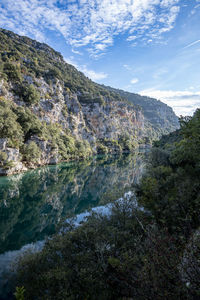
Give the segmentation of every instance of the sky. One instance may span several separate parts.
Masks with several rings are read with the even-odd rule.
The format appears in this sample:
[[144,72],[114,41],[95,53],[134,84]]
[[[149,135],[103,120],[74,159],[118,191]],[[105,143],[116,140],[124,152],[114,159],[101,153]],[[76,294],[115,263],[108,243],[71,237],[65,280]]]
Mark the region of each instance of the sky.
[[10,30],[48,44],[61,53],[67,62],[74,65],[88,77],[96,82],[143,95],[154,97],[170,105],[178,115],[191,115],[200,104],[200,0],[64,0],[0,0],[0,27]]

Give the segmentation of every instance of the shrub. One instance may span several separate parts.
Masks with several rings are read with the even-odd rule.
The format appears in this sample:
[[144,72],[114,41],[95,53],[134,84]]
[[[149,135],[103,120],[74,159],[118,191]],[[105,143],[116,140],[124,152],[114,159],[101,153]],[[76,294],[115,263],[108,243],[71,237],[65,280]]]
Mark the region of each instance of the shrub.
[[25,290],[23,286],[21,287],[16,287],[16,293],[15,291],[14,295],[16,299],[17,300],[24,300],[24,296]]
[[11,63],[8,62],[4,64],[3,72],[4,70],[4,72],[8,77],[11,81],[20,82],[22,81],[21,73],[20,72],[20,68],[15,65]]
[[21,126],[24,133],[25,139],[26,142],[32,135],[43,136],[45,129],[44,125],[38,118],[38,117],[33,114],[28,108],[18,107],[15,110],[15,112],[17,116],[17,121]]
[[97,146],[97,154],[107,154],[108,152],[108,148],[104,145],[100,143],[98,143]]
[[27,161],[28,162],[34,163],[38,162],[39,158],[40,160],[41,155],[41,151],[37,144],[33,141],[32,141],[28,144],[24,145],[23,150],[23,159]]
[[36,89],[34,86],[35,85],[30,84],[32,85],[25,86],[21,86],[19,93],[19,94],[25,102],[31,105],[34,104],[38,104],[40,100],[40,94]]
[[61,79],[62,77],[62,75],[60,71],[57,67],[52,67],[52,69],[51,67],[45,75],[45,77],[47,80],[57,78],[57,79]]
[[6,152],[0,151],[0,166],[3,166],[7,158],[7,156]]
[[0,138],[8,138],[10,146],[17,147],[18,147],[22,144],[23,140],[23,133],[22,129],[20,125],[17,121],[17,117],[15,113],[13,112],[11,103],[9,101],[3,100],[1,101],[0,102]]

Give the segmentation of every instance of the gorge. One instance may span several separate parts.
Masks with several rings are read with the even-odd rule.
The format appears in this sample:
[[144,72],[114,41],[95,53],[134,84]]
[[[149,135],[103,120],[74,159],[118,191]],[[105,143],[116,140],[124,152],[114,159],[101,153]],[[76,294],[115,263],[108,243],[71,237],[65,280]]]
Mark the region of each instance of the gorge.
[[171,108],[158,100],[110,88],[94,83],[71,65],[65,62],[62,56],[47,45],[13,33],[0,28],[1,47],[0,52],[0,175],[7,175],[16,173],[39,166],[88,157],[97,154],[128,152],[132,151],[140,145],[149,144],[154,140],[178,128],[178,119]]

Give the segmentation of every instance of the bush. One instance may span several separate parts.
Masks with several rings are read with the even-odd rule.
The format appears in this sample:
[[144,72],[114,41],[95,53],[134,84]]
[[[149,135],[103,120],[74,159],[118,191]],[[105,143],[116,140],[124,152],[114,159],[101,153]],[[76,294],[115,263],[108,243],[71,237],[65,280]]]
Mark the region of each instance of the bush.
[[45,131],[45,127],[43,123],[41,122],[37,116],[32,113],[30,109],[21,107],[17,107],[14,111],[17,116],[17,121],[21,126],[24,133],[25,138],[25,142],[33,135],[41,136],[42,137],[43,136]]
[[15,113],[14,113],[12,109],[12,105],[9,101],[5,100],[1,100],[0,103],[0,138],[8,138],[10,146],[14,147],[18,147],[22,144],[23,140],[23,133],[22,129],[20,125],[17,121],[17,117]]
[[47,80],[52,79],[56,79],[54,78],[61,79],[62,77],[62,75],[60,71],[57,67],[52,67],[54,68],[50,68],[47,73],[44,74],[44,76]]
[[185,291],[184,285],[180,280],[178,266],[179,261],[178,250],[172,237],[165,231],[160,231],[155,224],[148,225],[149,220],[147,214],[136,209],[133,201],[116,202],[110,215],[106,216],[95,214],[90,217],[87,222],[78,227],[74,227],[70,224],[65,224],[63,231],[48,240],[41,252],[27,255],[20,261],[17,274],[17,285],[24,285],[26,290],[25,295],[26,299],[39,299],[59,300],[68,299],[72,300],[79,299],[104,300],[119,299],[129,299],[133,297],[138,300],[149,299],[161,300],[162,299],[189,299],[183,296]]
[[27,161],[28,162],[34,163],[38,162],[39,158],[40,160],[41,155],[41,151],[40,149],[34,141],[32,141],[28,144],[25,144],[23,148],[23,159]]
[[87,140],[83,140],[81,141],[76,141],[75,144],[77,153],[77,157],[80,158],[86,158],[92,155],[92,152],[91,147]]
[[0,166],[4,166],[5,161],[7,160],[7,156],[6,152],[0,151]]
[[20,69],[20,68],[15,65],[11,63],[8,62],[4,64],[3,72],[7,75],[10,80],[16,82],[21,82],[22,80]]
[[38,104],[40,100],[40,94],[32,84],[31,85],[25,86],[21,86],[20,90],[18,94],[22,97],[23,101],[24,101],[29,104],[31,105],[34,104]]
[[97,154],[107,154],[109,150],[108,149],[106,146],[100,143],[98,143],[97,146]]
[[150,155],[151,165],[154,167],[162,165],[164,166],[168,166],[170,163],[170,159],[169,161],[170,155],[171,154],[167,151],[159,148],[153,148]]

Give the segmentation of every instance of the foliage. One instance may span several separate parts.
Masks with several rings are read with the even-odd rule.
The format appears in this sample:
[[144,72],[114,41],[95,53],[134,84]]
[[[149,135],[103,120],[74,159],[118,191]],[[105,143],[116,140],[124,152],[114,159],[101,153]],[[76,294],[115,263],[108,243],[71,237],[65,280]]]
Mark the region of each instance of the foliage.
[[101,96],[99,92],[96,94],[92,94],[88,92],[87,93],[83,93],[83,94],[79,96],[79,101],[82,103],[88,104],[89,103],[97,103],[101,105],[104,105],[105,103],[105,101],[102,95]]
[[0,166],[3,166],[7,158],[7,156],[6,152],[0,151]]
[[19,263],[17,277],[17,284],[24,285],[26,290],[26,298],[31,299],[42,299],[46,297],[50,299],[117,299],[132,298],[140,300],[147,299],[184,299],[188,300],[198,299],[200,292],[200,283],[199,279],[200,269],[199,265],[200,189],[199,177],[200,153],[200,113],[198,109],[192,119],[181,119],[181,128],[179,133],[182,138],[172,142],[173,147],[164,147],[167,143],[167,137],[165,137],[166,143],[161,149],[154,149],[150,157],[147,172],[137,188],[138,206],[134,199],[117,201],[109,215],[93,214],[81,226],[77,227],[70,223],[63,227],[60,233],[56,235],[46,243],[43,251],[25,256]]
[[8,63],[4,63],[3,67],[3,71],[7,76],[7,78],[15,82],[21,82],[22,80],[20,69],[18,65],[7,62]]
[[31,84],[26,86],[21,85],[17,93],[23,100],[24,101],[28,104],[32,105],[34,104],[38,104],[40,99],[40,94],[36,89],[34,86],[34,85]]
[[97,143],[97,154],[107,154],[109,150],[108,149],[106,146],[101,143]]
[[40,149],[34,141],[32,141],[29,143],[24,145],[23,150],[23,157],[26,161],[34,163],[38,162],[39,158],[40,160],[41,155],[41,151]]
[[[123,203],[116,203],[110,216],[93,215],[82,226],[75,228],[70,224],[66,225],[62,233],[47,242],[42,252],[34,254],[29,254],[21,260],[18,272],[18,279],[17,284],[23,284],[26,289],[25,296],[29,299],[42,299],[46,296],[49,300],[52,299],[120,299],[133,296],[137,299],[170,299],[175,296],[181,298],[184,294],[184,286],[181,284],[176,267],[177,261],[176,253],[177,249],[173,240],[169,235],[159,231],[154,225],[148,226],[148,216],[141,212],[137,211],[132,203],[128,201]],[[155,266],[159,265],[159,269]]]
[[[42,77],[49,83],[59,80],[61,81],[65,90],[72,92],[79,92],[80,96],[80,100],[86,103],[91,102],[102,104],[104,104],[104,97],[111,100],[124,101],[117,93],[105,90],[103,87],[93,82],[82,73],[78,71],[71,65],[66,63],[60,53],[57,52],[45,44],[42,44],[26,37],[22,37],[4,29],[0,29],[1,48],[0,55],[0,63],[4,64],[4,68],[1,70],[0,75],[14,82],[20,83],[23,79],[24,76],[30,76],[33,78],[37,78]],[[24,93],[24,100],[29,103],[33,104],[37,104],[38,100],[36,101],[37,97],[31,89],[27,87],[23,87],[25,91],[21,91],[23,97]]]
[[92,155],[92,150],[90,145],[88,141],[86,140],[82,140],[84,141],[76,141],[75,144],[77,151],[77,153],[78,157],[82,158],[86,158]]
[[119,143],[121,146],[123,151],[125,152],[129,152],[135,150],[138,146],[137,140],[132,137],[128,135],[125,134],[119,137]]
[[44,130],[45,126],[38,118],[38,117],[33,114],[28,108],[18,107],[14,109],[14,111],[17,116],[17,121],[20,125],[22,129],[24,134],[24,138],[25,142],[33,135],[42,136],[44,135]]
[[16,299],[17,300],[24,300],[25,299],[24,296],[25,290],[23,286],[21,287],[16,287],[16,293],[15,291],[14,295]]
[[16,106],[10,101],[0,98],[0,138],[7,138],[10,146],[13,147],[18,147],[23,155],[23,159],[28,162],[37,163],[39,158],[41,154],[41,150],[39,148],[35,143],[23,144],[29,141],[31,137],[35,136],[47,141],[51,145],[52,149],[58,149],[58,151],[62,160],[85,158],[92,154],[91,147],[87,141],[78,141],[67,132],[64,132],[60,125],[51,123],[47,125],[46,123],[39,120],[39,119],[29,108],[25,107]]
[[2,151],[0,151],[0,167],[4,169],[12,168],[15,164],[12,160],[7,160],[8,157],[6,152]]
[[[159,224],[163,226],[167,226],[171,232],[176,232],[180,237],[185,239],[190,235],[193,230],[197,229],[199,225],[200,197],[200,184],[198,179],[200,175],[199,171],[200,159],[200,132],[199,128],[200,124],[200,111],[197,110],[193,118],[185,119],[181,119],[181,125],[180,134],[182,138],[178,137],[178,142],[173,143],[173,147],[166,147],[167,141],[166,142],[162,149],[157,148],[152,152],[149,170],[142,180],[138,192],[140,203],[153,213],[154,217]],[[169,139],[171,142],[171,135]]]
[[23,138],[23,133],[22,129],[20,125],[17,121],[17,117],[13,111],[12,103],[11,102],[4,99],[0,101],[0,138],[8,138],[11,146],[18,147],[22,144]]
[[[153,111],[158,111],[163,104],[149,98],[148,101],[139,95],[135,96],[136,101],[130,101],[129,97],[130,95],[124,92],[102,86],[93,82],[71,65],[65,62],[61,54],[57,52],[47,45],[30,39],[26,37],[19,36],[10,31],[0,29],[1,48],[0,53],[0,74],[3,84],[0,97],[0,104],[3,108],[0,113],[0,137],[5,137],[9,139],[9,146],[19,148],[21,154],[23,151],[23,144],[28,142],[31,137],[35,137],[48,142],[49,148],[57,151],[60,160],[66,160],[80,158],[85,158],[91,155],[92,149],[88,143],[77,139],[60,126],[47,121],[41,121],[44,117],[46,113],[43,105],[50,109],[54,107],[56,101],[60,101],[58,96],[59,94],[58,84],[67,95],[70,99],[76,93],[78,99],[77,103],[81,108],[81,105],[96,104],[103,105],[102,109],[107,110],[107,103],[110,101],[120,101],[121,106],[127,106],[135,109],[138,114],[142,111],[137,102],[141,102],[141,106],[148,106],[148,112],[151,107],[151,121],[154,117]],[[126,152],[134,150],[138,145],[136,141],[139,135],[145,141],[144,133],[152,139],[157,138],[162,132],[160,124],[155,130],[148,121],[145,125],[144,132],[137,132],[137,136],[129,137],[125,135],[120,137],[118,141],[107,140],[98,142],[97,149],[98,153],[114,152]],[[70,117],[70,107],[64,104],[62,110],[64,118]],[[13,101],[6,101],[2,100],[2,95],[7,97],[9,92],[14,93]],[[168,123],[170,129],[174,128],[173,114],[170,114],[172,122],[172,126]],[[161,125],[162,116],[159,119]],[[25,154],[24,159],[29,156]],[[48,101],[43,102],[44,98]]]

